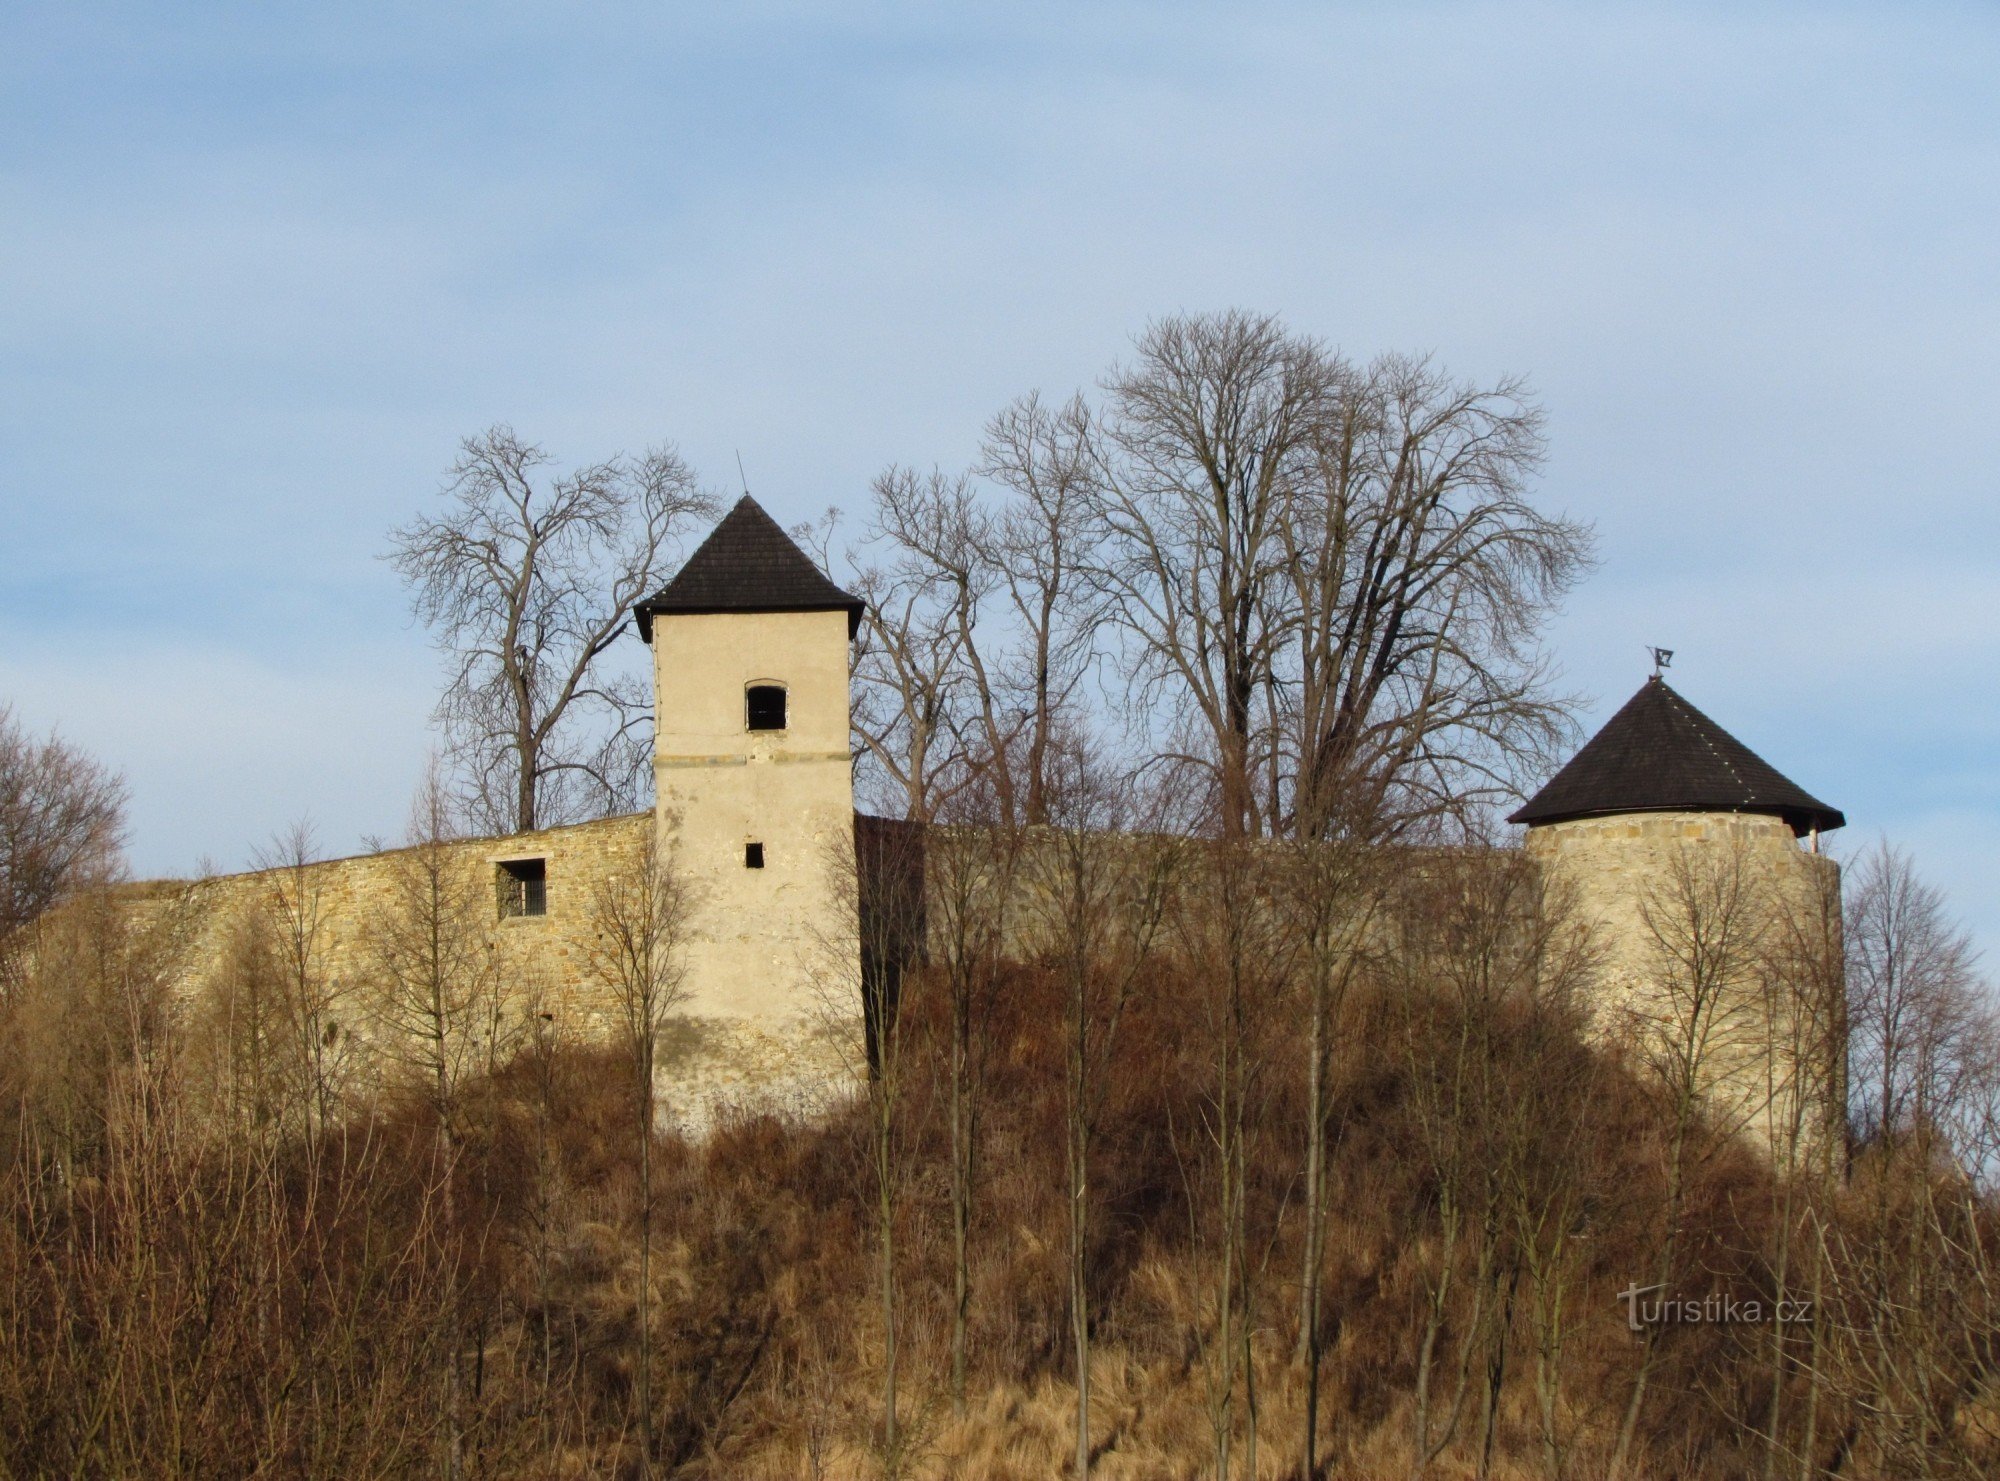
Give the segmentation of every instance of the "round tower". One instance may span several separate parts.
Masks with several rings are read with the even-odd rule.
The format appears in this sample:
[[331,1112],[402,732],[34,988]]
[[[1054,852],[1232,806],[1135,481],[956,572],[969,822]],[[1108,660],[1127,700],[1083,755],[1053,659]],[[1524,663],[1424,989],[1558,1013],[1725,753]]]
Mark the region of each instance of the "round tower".
[[1801,1135],[1815,1141],[1844,1099],[1844,1019],[1838,970],[1838,870],[1819,850],[1821,834],[1844,825],[1844,816],[1790,781],[1655,675],[1508,821],[1527,825],[1524,843],[1593,934],[1601,959],[1598,1031],[1696,1060],[1716,1118],[1777,1147],[1801,1124]]
[[828,1044],[828,1033],[860,1035],[859,961],[853,874],[853,810],[849,696],[850,650],[863,604],[832,582],[751,497],[743,496],[667,585],[634,610],[642,636],[654,650],[656,806],[662,853],[690,890],[682,1063],[664,1071],[690,1088],[766,1101],[818,1090],[837,1074],[848,1047]]

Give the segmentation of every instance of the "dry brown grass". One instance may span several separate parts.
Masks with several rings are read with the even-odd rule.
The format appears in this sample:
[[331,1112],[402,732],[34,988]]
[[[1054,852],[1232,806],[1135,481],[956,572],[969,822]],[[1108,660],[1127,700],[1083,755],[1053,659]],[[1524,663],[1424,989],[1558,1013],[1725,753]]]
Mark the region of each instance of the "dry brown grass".
[[[440,1473],[446,1449],[438,1397],[454,1364],[463,1387],[467,1474],[528,1477],[632,1474],[636,1184],[626,1068],[602,1052],[527,1050],[467,1094],[452,1200],[440,1200],[432,1112],[417,1100],[386,1105],[316,1144],[259,1134],[195,1135],[166,1034],[145,1054],[93,1050],[96,1138],[63,1169],[22,1091],[7,1105],[9,1218],[0,1228],[0,1474],[352,1476]],[[655,1145],[654,1347],[658,1473],[713,1478],[876,1477],[882,1327],[873,1282],[865,1133],[858,1114],[811,1127],[739,1117],[698,1146],[663,1134]],[[950,1250],[936,1023],[920,979],[905,996],[916,1073],[904,1104],[900,1247],[907,1476],[1040,1479],[1064,1473],[1073,1442],[1066,1298],[1057,983],[1013,969],[993,1020],[974,1247],[970,1405],[956,1418],[948,1401]],[[1138,1479],[1206,1475],[1210,1442],[1202,1363],[1208,1224],[1200,1114],[1205,1061],[1180,1014],[1181,985],[1154,980],[1126,1023],[1102,1128],[1092,1251],[1096,1475]],[[1321,1418],[1325,1475],[1366,1479],[1409,1474],[1415,1358],[1427,1274],[1464,1253],[1442,1247],[1409,1102],[1411,1063],[1396,1038],[1408,1015],[1379,989],[1354,994],[1341,1022]],[[1658,1108],[1617,1062],[1591,1057],[1594,1161],[1573,1171],[1588,1193],[1562,1417],[1570,1476],[1601,1471],[1629,1381],[1632,1347],[1615,1293],[1645,1268],[1660,1193]],[[1251,1144],[1250,1241],[1256,1260],[1260,1477],[1295,1477],[1304,1388],[1291,1358],[1297,1255],[1298,1044],[1279,1003],[1262,1017]],[[1758,1475],[1765,1382],[1760,1332],[1708,1326],[1667,1339],[1642,1429],[1645,1475]],[[1684,1232],[1689,1288],[1750,1293],[1763,1288],[1769,1177],[1749,1153],[1729,1149],[1697,1171]],[[1505,1331],[1505,1369],[1490,1476],[1544,1475],[1524,1331]],[[1528,1077],[1548,1046],[1503,1024],[1493,1037],[1503,1069]],[[1469,1422],[1430,1474],[1472,1477],[1479,1463]],[[1831,1445],[1846,1417],[1830,1396],[1821,1431]]]

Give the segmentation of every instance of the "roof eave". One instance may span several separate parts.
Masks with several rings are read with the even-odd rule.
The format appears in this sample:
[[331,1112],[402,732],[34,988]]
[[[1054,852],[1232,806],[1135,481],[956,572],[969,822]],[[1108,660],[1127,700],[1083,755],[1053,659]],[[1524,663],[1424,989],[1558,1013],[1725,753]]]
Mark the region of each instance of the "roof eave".
[[632,608],[643,641],[651,645],[653,618],[656,612],[672,615],[709,615],[725,613],[745,614],[794,612],[845,611],[848,615],[848,636],[850,641],[856,636],[864,608],[862,600],[850,598],[846,600],[803,601],[794,603],[777,602],[752,606],[737,604],[672,602],[663,604],[651,599]]
[[1846,820],[1841,810],[1828,807],[1811,808],[1778,804],[1768,805],[1682,802],[1678,803],[1542,812],[1533,812],[1528,805],[1508,815],[1506,822],[1525,825],[1531,828],[1584,819],[1669,812],[1696,812],[1745,814],[1777,817],[1788,824],[1797,836],[1802,837],[1814,831],[1829,832],[1845,826]]

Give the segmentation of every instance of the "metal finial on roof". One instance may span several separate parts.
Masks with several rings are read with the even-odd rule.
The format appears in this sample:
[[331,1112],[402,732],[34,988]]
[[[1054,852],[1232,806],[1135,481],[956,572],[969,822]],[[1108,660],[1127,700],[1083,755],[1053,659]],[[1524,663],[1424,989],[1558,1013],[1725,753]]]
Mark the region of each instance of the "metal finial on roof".
[[1654,646],[1649,648],[1653,663],[1653,676],[1657,678],[1662,676],[1664,670],[1670,667],[1674,654],[1674,650]]

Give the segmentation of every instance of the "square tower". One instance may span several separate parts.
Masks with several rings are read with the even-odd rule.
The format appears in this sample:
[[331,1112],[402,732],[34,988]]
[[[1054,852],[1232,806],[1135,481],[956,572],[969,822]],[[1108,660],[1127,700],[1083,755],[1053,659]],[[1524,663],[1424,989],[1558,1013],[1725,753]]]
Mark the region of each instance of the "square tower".
[[678,1074],[698,1100],[704,1091],[760,1101],[810,1096],[839,1077],[861,1029],[850,722],[850,648],[863,605],[832,582],[753,499],[741,498],[667,586],[634,610],[642,636],[653,648],[656,730],[654,762],[661,852],[690,889],[686,997],[681,1009],[690,1030]]

